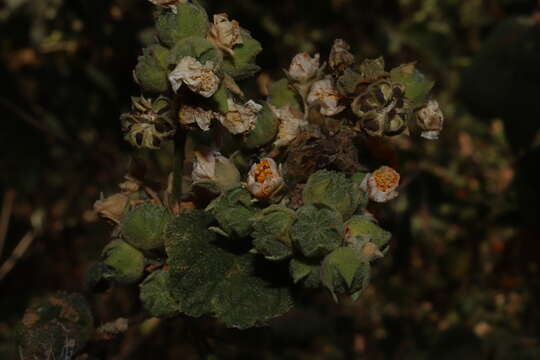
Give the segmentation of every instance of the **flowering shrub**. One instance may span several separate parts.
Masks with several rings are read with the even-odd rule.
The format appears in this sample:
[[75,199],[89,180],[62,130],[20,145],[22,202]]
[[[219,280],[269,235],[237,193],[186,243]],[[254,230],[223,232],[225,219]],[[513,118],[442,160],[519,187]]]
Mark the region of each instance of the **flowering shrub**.
[[[211,314],[228,326],[242,329],[258,325],[287,312],[294,304],[293,287],[327,288],[337,302],[340,294],[358,298],[369,282],[372,262],[383,257],[391,237],[367,210],[371,202],[384,203],[397,197],[400,177],[397,171],[383,164],[373,169],[366,167],[373,162],[358,156],[368,137],[420,136],[435,140],[442,128],[443,117],[437,103],[429,94],[433,84],[411,63],[388,70],[383,59],[359,59],[352,54],[350,45],[339,38],[335,41],[327,61],[323,63],[319,54],[300,53],[294,56],[284,78],[270,84],[267,99],[249,99],[236,81],[252,77],[259,69],[255,61],[263,47],[238,22],[223,14],[214,15],[211,22],[203,8],[195,1],[155,1],[156,42],[144,49],[132,74],[141,91],[140,96],[132,98],[132,110],[120,117],[125,139],[137,148],[167,152],[174,147],[171,175],[166,179],[148,179],[141,173],[129,173],[120,187],[122,192],[98,200],[94,207],[101,216],[115,225],[111,241],[104,249],[100,260],[87,272],[86,288],[97,291],[102,283],[139,284],[141,301],[146,311],[155,317],[196,316]],[[283,276],[282,268],[287,268],[289,276]]]

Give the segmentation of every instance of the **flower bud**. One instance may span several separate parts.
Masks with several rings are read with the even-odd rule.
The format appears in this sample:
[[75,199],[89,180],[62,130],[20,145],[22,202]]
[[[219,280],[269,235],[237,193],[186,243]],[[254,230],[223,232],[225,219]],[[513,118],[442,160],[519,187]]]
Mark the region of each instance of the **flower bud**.
[[284,183],[284,182],[277,165],[272,158],[263,158],[259,163],[255,163],[251,168],[248,174],[247,184],[247,188],[256,198],[264,198],[268,197],[278,190]]
[[443,127],[444,117],[442,112],[437,101],[435,100],[430,100],[427,104],[416,112],[416,122],[422,131],[421,136],[424,138],[431,140],[437,140],[441,131]]
[[141,252],[123,240],[116,239],[107,244],[103,250],[101,256],[103,263],[111,268],[111,274],[107,274],[108,280],[113,280],[121,284],[131,284],[137,282],[143,274],[144,268],[144,257]]
[[272,110],[277,117],[280,121],[279,129],[278,131],[277,138],[274,142],[274,146],[279,147],[286,146],[292,142],[296,138],[300,131],[303,126],[307,125],[307,123],[303,118],[303,116],[301,112],[289,104],[278,108],[270,106]]
[[223,156],[217,151],[211,151],[203,152],[195,151],[195,160],[193,165],[192,178],[194,184],[212,182],[221,190],[226,190],[239,185],[240,183],[240,173],[234,164],[227,158]]
[[350,65],[354,63],[354,56],[349,52],[350,46],[348,43],[341,39],[336,39],[331,50],[329,57],[329,61],[330,67],[334,70],[342,70]]
[[173,124],[170,101],[168,98],[161,96],[154,100],[147,99],[143,97],[136,98],[132,98],[132,111],[129,113],[122,114],[120,118],[125,139],[135,146],[140,148],[159,149],[164,141],[169,140],[175,133],[175,128]]
[[383,166],[365,177],[361,185],[362,189],[367,192],[370,200],[381,203],[391,200],[398,196],[398,192],[396,190],[399,184],[400,176],[395,170],[387,166]]
[[116,223],[119,223],[120,219],[129,200],[128,196],[122,193],[118,193],[110,196],[106,198],[102,198],[96,201],[93,206],[94,210],[100,217],[105,218],[111,220]]
[[242,134],[246,133],[254,128],[257,120],[257,114],[262,110],[262,106],[251,100],[247,101],[244,105],[236,104],[230,97],[227,102],[229,111],[225,115],[225,116],[219,119],[224,127],[232,134]]
[[169,75],[169,80],[171,83],[173,89],[176,93],[183,83],[184,83],[193,91],[207,98],[212,96],[218,89],[220,81],[219,77],[215,73],[215,64],[211,61],[206,61],[204,65],[191,56],[185,56]]
[[151,45],[143,50],[143,55],[138,58],[138,62],[133,72],[134,81],[139,84],[143,91],[151,93],[165,93],[169,88],[169,84],[167,80],[167,60],[169,53],[168,49],[159,45]]
[[346,106],[339,105],[340,96],[331,78],[327,78],[325,79],[319,80],[313,83],[309,93],[307,99],[308,104],[312,106],[315,105],[321,105],[320,113],[327,116],[332,116],[337,114],[344,110]]
[[404,88],[402,85],[383,80],[373,84],[363,93],[356,98],[351,105],[352,110],[360,119],[361,128],[369,135],[374,136],[380,136],[384,135],[389,136],[398,135],[406,131],[407,127],[406,121],[409,117],[410,107],[404,96]]
[[210,127],[211,123],[213,119],[218,119],[223,118],[221,114],[210,110],[206,110],[200,107],[193,107],[186,105],[182,106],[179,112],[179,120],[181,125],[187,126],[191,126],[196,123],[199,128],[204,131],[208,131]]
[[319,59],[320,55],[316,54],[312,58],[308,53],[304,52],[296,55],[292,60],[289,69],[288,73],[291,78],[297,82],[304,83],[312,79],[317,73],[320,67],[319,63]]
[[226,13],[213,15],[213,23],[210,27],[208,39],[219,48],[232,55],[234,54],[233,47],[243,43],[241,35],[239,23],[235,20],[229,21]]

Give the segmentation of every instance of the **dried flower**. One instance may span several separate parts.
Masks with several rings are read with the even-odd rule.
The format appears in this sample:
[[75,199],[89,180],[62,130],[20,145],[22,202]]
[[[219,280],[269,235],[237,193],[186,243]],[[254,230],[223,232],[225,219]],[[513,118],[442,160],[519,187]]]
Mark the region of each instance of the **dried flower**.
[[254,128],[257,120],[257,114],[262,110],[262,106],[251,100],[247,101],[244,105],[236,104],[230,97],[228,100],[228,111],[224,117],[220,117],[219,119],[223,126],[232,134],[242,134],[246,133]]
[[234,53],[232,49],[235,45],[242,44],[243,42],[241,35],[239,23],[235,20],[229,21],[226,13],[213,15],[213,23],[210,28],[208,36],[208,39],[218,47],[232,55]]
[[94,209],[100,217],[111,220],[117,223],[119,223],[122,215],[127,205],[129,200],[128,196],[122,193],[118,193],[110,196],[106,198],[102,198],[94,203],[93,207]]
[[307,100],[308,104],[311,105],[319,104],[321,107],[320,111],[322,115],[328,116],[332,116],[337,114],[344,110],[346,106],[338,105],[340,97],[336,88],[331,78],[324,78],[326,79],[319,80],[314,83],[311,88]]
[[319,54],[315,54],[312,58],[308,53],[304,52],[296,55],[292,60],[288,72],[290,77],[295,80],[302,83],[308,81],[314,77],[317,73],[319,69]]
[[218,89],[220,81],[219,77],[214,73],[215,66],[212,61],[207,61],[204,65],[191,56],[185,56],[176,67],[169,75],[169,80],[175,92],[176,92],[184,82],[191,90],[205,97],[211,97]]
[[206,110],[199,107],[184,106],[180,109],[179,116],[179,120],[182,125],[188,126],[193,124],[197,124],[199,128],[204,131],[208,131],[212,120],[215,119],[221,119],[223,116],[219,113],[210,110]]
[[430,100],[426,105],[417,111],[416,116],[417,120],[417,124],[422,130],[421,137],[431,140],[437,140],[441,131],[443,127],[444,117],[442,112],[437,101],[435,100]]
[[398,196],[398,192],[396,190],[399,184],[400,176],[395,170],[387,166],[383,166],[372,173],[367,175],[362,182],[361,189],[367,192],[370,200],[381,203],[391,200]]
[[345,68],[354,63],[354,56],[349,52],[350,46],[348,43],[341,39],[336,39],[331,50],[329,57],[329,61],[330,67],[334,70],[341,70]]
[[255,197],[262,198],[268,197],[283,185],[284,181],[278,169],[278,166],[272,158],[264,158],[258,163],[253,164],[248,174],[247,188]]
[[193,183],[196,183],[210,181],[216,184],[221,189],[226,189],[231,187],[240,183],[240,173],[232,162],[227,158],[221,155],[221,153],[217,151],[208,150],[206,151],[195,151],[195,160],[193,165],[192,176]]
[[280,121],[279,130],[277,136],[277,138],[274,143],[274,146],[279,147],[285,146],[289,144],[296,138],[300,131],[301,127],[307,125],[307,123],[303,118],[302,114],[294,108],[289,104],[286,105],[279,108],[270,105],[271,109]]
[[197,151],[193,154],[195,155],[195,160],[193,164],[192,177],[193,182],[196,182],[208,180],[213,180],[215,174],[216,156],[222,155],[216,151],[211,151],[201,152]]

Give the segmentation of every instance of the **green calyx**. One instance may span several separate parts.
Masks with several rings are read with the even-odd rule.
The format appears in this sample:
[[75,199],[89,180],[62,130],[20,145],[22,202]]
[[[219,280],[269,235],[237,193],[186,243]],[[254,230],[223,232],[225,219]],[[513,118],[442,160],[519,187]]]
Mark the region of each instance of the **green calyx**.
[[217,69],[223,61],[222,54],[210,41],[202,37],[196,36],[190,36],[178,41],[171,50],[167,61],[173,66],[179,63],[182,58],[189,56],[194,58],[203,65],[208,61],[212,62]]
[[372,136],[393,136],[401,134],[407,130],[407,122],[411,112],[411,108],[409,103],[405,96],[405,86],[399,83],[393,83],[386,80],[382,80],[369,86],[366,91],[356,97],[351,105],[353,111],[360,119],[360,126],[366,133]]
[[221,229],[227,234],[232,237],[241,238],[248,236],[252,230],[252,225],[251,218],[255,215],[256,211],[252,205],[252,198],[250,193],[246,190],[242,188],[236,188],[227,191],[210,203],[206,210],[215,217]]
[[253,245],[255,249],[267,259],[276,261],[286,259],[292,255],[292,244],[289,233],[291,227],[296,217],[295,212],[290,209],[280,205],[272,205],[265,209],[253,219],[253,230],[252,237],[254,238]]
[[257,114],[257,120],[254,129],[245,137],[244,142],[246,148],[251,149],[255,149],[259,147],[263,146],[271,142],[275,137],[277,133],[279,125],[279,121],[273,112],[266,103],[263,103],[263,107],[261,111]]
[[124,213],[120,226],[124,237],[126,241],[135,247],[142,250],[150,250],[157,249],[163,246],[164,242],[164,232],[166,227],[172,216],[167,209],[161,206],[149,202],[133,207]]
[[167,47],[173,47],[179,41],[191,36],[206,37],[209,27],[208,15],[202,7],[191,3],[176,3],[176,13],[169,9],[157,8],[154,13],[157,35],[160,41]]
[[162,46],[155,44],[143,49],[143,55],[138,58],[138,62],[133,73],[134,78],[141,88],[143,92],[146,92],[154,94],[167,92],[170,87],[168,77],[168,64],[169,50]]
[[141,97],[136,97],[132,98],[132,111],[121,115],[120,119],[125,139],[133,145],[139,148],[159,149],[163,143],[173,137],[176,131],[173,119],[172,105],[170,99],[160,96],[154,100]]
[[357,298],[361,291],[365,289],[369,283],[370,269],[369,263],[363,259],[358,249],[344,247],[335,250],[324,259],[321,269],[321,280],[324,286],[328,288],[337,302],[336,293],[345,293],[353,296],[353,301]]
[[296,213],[297,219],[291,228],[290,236],[295,246],[303,256],[310,258],[316,258],[324,256],[342,245],[343,241],[343,223],[341,214],[333,209],[326,207],[317,207],[313,205],[303,205]]
[[434,81],[428,79],[421,72],[417,70],[414,63],[411,63],[402,65],[391,70],[390,75],[392,81],[403,85],[405,89],[405,94],[407,98],[411,103],[414,108],[422,105],[428,100],[429,94],[434,85]]
[[131,284],[137,282],[142,276],[144,269],[144,257],[142,253],[129,244],[122,240],[116,239],[107,244],[101,253],[102,263],[109,267],[109,270],[102,273],[105,280],[111,280],[120,284],[125,285]]
[[387,245],[391,238],[391,233],[383,229],[376,224],[373,219],[367,216],[355,215],[345,223],[345,237],[350,246],[355,247],[360,249],[365,243],[370,242],[374,243],[382,251]]
[[324,170],[319,170],[310,176],[303,190],[303,201],[305,205],[314,204],[323,204],[336,210],[342,215],[345,220],[351,217],[356,210],[364,194],[360,189],[358,184],[354,183],[342,173]]

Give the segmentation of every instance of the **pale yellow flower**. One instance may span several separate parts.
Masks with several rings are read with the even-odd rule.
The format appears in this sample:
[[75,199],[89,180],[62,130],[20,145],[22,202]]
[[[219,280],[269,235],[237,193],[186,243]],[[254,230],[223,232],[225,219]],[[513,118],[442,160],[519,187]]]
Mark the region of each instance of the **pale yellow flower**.
[[272,158],[263,158],[260,162],[253,164],[248,174],[247,184],[247,188],[256,198],[265,198],[273,194],[278,189],[281,187],[284,181],[281,175],[277,165]]
[[289,76],[293,79],[299,82],[306,82],[313,78],[317,73],[320,67],[319,62],[319,54],[317,54],[312,58],[308,53],[304,52],[297,54],[292,60],[288,72]]
[[205,97],[211,97],[218,89],[220,81],[219,77],[214,73],[215,67],[213,61],[208,61],[203,65],[194,58],[189,56],[185,56],[176,67],[169,75],[169,80],[175,92],[176,92],[184,82],[191,90]]
[[319,104],[321,107],[320,111],[322,115],[328,116],[332,116],[337,114],[344,110],[345,106],[339,104],[340,97],[338,92],[334,85],[332,78],[324,78],[326,79],[319,80],[313,83],[307,98],[308,105],[314,105]]
[[302,113],[294,108],[289,104],[278,108],[270,106],[272,110],[276,116],[280,121],[279,130],[275,141],[273,146],[280,147],[285,146],[289,144],[296,138],[300,131],[303,126],[307,125],[307,123],[303,118]]
[[228,100],[228,111],[225,115],[219,119],[223,126],[232,134],[242,134],[246,133],[254,128],[257,120],[257,115],[263,107],[251,100],[247,101],[244,105],[236,104],[230,97]]
[[367,175],[362,182],[361,186],[364,191],[368,193],[369,199],[376,202],[383,203],[393,199],[398,196],[398,192],[396,190],[399,184],[400,176],[395,170],[387,166],[383,166],[372,173]]
[[197,124],[199,128],[204,131],[208,131],[210,127],[211,123],[213,119],[220,119],[224,116],[219,113],[210,110],[206,110],[202,108],[198,107],[192,107],[187,105],[181,107],[179,114],[179,120],[182,125],[188,125]]
[[235,20],[229,21],[226,13],[213,15],[213,23],[210,28],[208,36],[208,39],[212,42],[219,48],[233,55],[233,47],[243,43],[241,35],[239,23]]

